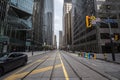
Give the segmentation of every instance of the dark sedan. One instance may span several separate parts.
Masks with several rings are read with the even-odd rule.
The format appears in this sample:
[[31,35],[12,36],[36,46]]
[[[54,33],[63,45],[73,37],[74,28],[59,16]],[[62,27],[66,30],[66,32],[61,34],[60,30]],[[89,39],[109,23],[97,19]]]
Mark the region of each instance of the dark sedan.
[[0,76],[4,74],[4,73],[14,69],[18,67],[26,64],[28,59],[27,55],[26,54],[18,53],[14,53],[16,52],[12,53],[0,53]]

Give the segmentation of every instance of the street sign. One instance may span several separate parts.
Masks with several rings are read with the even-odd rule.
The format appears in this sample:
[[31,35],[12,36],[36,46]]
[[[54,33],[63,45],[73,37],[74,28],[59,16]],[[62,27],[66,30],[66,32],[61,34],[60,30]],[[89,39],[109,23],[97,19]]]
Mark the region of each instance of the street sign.
[[99,18],[94,19],[96,20],[92,20],[92,24],[94,24],[94,26],[97,22],[101,22],[101,19]]
[[96,18],[95,22],[96,21],[97,22],[101,22],[101,19],[100,18]]
[[115,23],[117,22],[113,19],[107,19],[105,20],[104,21],[104,22],[109,23]]

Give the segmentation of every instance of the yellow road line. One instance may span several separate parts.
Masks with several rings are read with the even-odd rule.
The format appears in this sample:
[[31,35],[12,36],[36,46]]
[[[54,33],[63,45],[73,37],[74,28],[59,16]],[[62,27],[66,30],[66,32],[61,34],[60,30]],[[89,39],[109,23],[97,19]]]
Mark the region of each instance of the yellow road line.
[[[32,72],[31,74],[34,74],[47,71],[52,69],[53,67],[54,66],[50,66],[45,68],[39,69],[38,69]],[[57,64],[59,65],[55,65],[55,68],[58,68],[62,66],[61,64]]]
[[[50,58],[47,60],[55,60],[54,58]],[[59,59],[60,58],[58,58],[55,59]]]
[[[24,67],[18,71],[11,75],[9,76],[13,76],[18,73],[22,71],[35,64],[36,63],[43,61],[43,60],[40,59]],[[43,59],[47,57],[46,55],[44,58],[43,56]],[[6,79],[3,80],[10,80],[6,78]]]
[[61,58],[60,53],[59,55],[62,66],[65,77],[66,80],[69,80],[68,74],[63,62]]
[[36,63],[43,61],[44,60],[38,60],[24,67],[15,73],[16,74],[22,71],[35,64]]
[[[15,80],[23,77],[30,72],[22,72],[24,73],[16,74],[15,74],[3,80]],[[50,67],[47,67],[35,70],[29,75],[31,75],[43,72],[50,70],[52,70],[53,66],[48,66]],[[57,68],[58,68],[62,66],[63,65],[59,64],[54,67]]]
[[[26,69],[36,63],[43,61],[43,60],[40,59],[24,67],[15,73],[13,74],[16,74]],[[43,59],[47,57],[46,55]]]

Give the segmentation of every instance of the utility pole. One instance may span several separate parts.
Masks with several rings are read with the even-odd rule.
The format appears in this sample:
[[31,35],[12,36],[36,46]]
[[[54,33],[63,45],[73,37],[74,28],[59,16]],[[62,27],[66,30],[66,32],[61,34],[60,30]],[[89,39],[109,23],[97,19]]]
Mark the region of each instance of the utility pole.
[[111,26],[109,20],[110,20],[108,16],[108,24],[110,36],[110,43],[112,54],[112,60],[115,61],[115,55],[114,50],[114,46],[113,39],[114,41],[113,34],[111,28]]
[[[110,15],[108,13],[108,24],[110,36],[110,43],[112,54],[112,60],[115,61],[115,55],[114,50],[114,46],[113,39],[114,41],[112,30],[111,31],[110,18],[109,19]],[[108,5],[107,4],[107,8],[106,12],[109,13],[108,9],[109,10],[110,10],[110,6]]]
[[33,53],[34,49],[34,30],[32,28],[32,56],[34,55],[34,51]]

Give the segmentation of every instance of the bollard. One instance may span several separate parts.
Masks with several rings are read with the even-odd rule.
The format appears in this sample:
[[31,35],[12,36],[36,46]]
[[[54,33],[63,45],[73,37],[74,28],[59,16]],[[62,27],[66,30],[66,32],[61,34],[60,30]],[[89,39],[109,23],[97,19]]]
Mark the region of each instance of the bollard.
[[82,57],[84,57],[84,53],[82,51]]
[[79,58],[80,57],[80,53],[78,53]]
[[82,52],[80,52],[80,57],[82,57]]
[[86,58],[86,53],[84,53],[84,58]]
[[90,53],[88,53],[88,59],[90,59]]
[[94,59],[96,59],[96,54],[94,54]]
[[86,53],[86,58],[88,58],[88,53]]
[[105,52],[103,55],[104,55],[104,60],[107,60],[107,56]]

